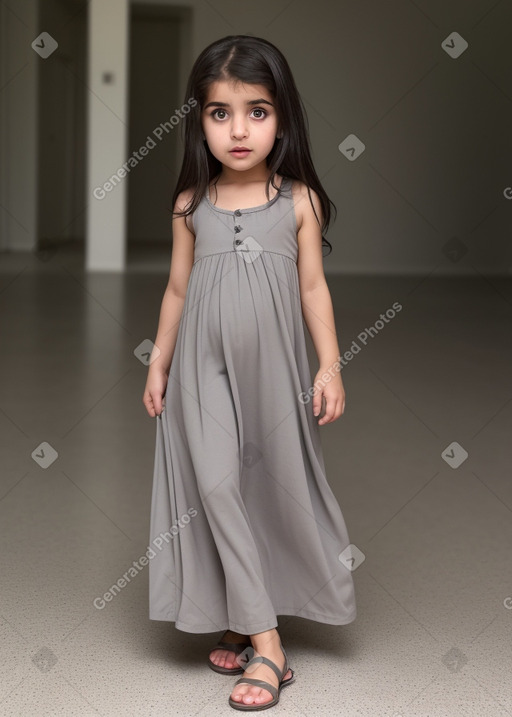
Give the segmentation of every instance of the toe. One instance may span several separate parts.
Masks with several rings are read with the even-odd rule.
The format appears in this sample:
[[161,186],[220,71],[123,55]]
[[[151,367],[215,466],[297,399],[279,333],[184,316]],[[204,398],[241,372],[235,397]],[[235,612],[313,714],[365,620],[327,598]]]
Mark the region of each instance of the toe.
[[212,662],[218,666],[222,666],[221,667],[225,666],[225,651],[223,651],[219,649],[212,651],[210,658]]
[[250,694],[254,702],[258,704],[263,704],[272,700],[272,696],[268,690],[254,686],[251,690]]
[[234,701],[241,702],[242,702],[247,691],[249,685],[245,685],[241,684],[242,685],[237,685],[234,689],[231,695],[231,697]]
[[236,661],[236,653],[217,649],[210,654],[210,659],[215,665],[228,668],[229,669],[233,668],[238,667],[238,663]]
[[229,660],[231,664],[229,665],[232,667],[238,667],[240,666],[237,661],[237,657],[236,653],[232,652],[230,653],[229,654]]
[[253,688],[250,688],[243,696],[243,700],[244,704],[252,704],[254,701],[254,697]]

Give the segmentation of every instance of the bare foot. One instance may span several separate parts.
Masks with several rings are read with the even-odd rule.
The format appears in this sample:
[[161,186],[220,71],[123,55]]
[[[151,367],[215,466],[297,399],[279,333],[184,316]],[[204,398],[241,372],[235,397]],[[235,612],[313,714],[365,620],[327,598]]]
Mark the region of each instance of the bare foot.
[[[229,651],[224,649],[219,648],[212,651],[209,657],[210,660],[216,665],[230,669],[241,667],[236,661],[237,656],[233,651]],[[220,641],[237,644],[250,642],[249,636],[238,633],[233,631],[227,630],[220,639]]]
[[[275,629],[251,636],[251,641],[256,653],[271,660],[282,670],[285,662],[285,657],[280,646],[280,639],[277,630]],[[267,689],[246,683],[241,683],[235,686],[231,694],[231,700],[245,704],[263,704],[272,701],[273,697]],[[257,664],[244,672],[242,676],[266,681],[278,688],[278,677],[271,668],[263,663]],[[292,673],[289,668],[283,679],[291,679]]]

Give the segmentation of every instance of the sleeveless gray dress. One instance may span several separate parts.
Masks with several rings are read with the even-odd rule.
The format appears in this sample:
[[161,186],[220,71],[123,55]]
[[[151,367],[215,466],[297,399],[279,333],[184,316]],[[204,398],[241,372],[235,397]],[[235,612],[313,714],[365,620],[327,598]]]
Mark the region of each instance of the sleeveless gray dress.
[[192,217],[195,237],[194,259],[167,384],[164,411],[156,419],[156,441],[150,523],[149,564],[149,618],[175,622],[176,629],[197,634],[229,629],[249,635],[279,626],[276,615],[291,615],[334,625],[348,624],[357,617],[352,573],[338,556],[350,543],[343,515],[326,478],[318,425],[310,402],[299,399],[312,385],[307,353],[297,271],[297,226],[291,189],[292,180],[283,177],[280,192],[264,205],[233,211],[215,207],[205,195]]

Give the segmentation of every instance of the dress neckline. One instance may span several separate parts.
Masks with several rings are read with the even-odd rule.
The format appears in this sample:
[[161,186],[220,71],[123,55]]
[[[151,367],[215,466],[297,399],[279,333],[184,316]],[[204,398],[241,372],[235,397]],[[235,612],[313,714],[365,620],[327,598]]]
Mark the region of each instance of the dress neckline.
[[288,181],[289,177],[282,177],[279,187],[279,191],[277,191],[274,197],[265,203],[254,207],[244,208],[239,208],[232,210],[218,207],[211,202],[209,196],[209,184],[206,191],[205,198],[209,206],[215,210],[224,213],[230,214],[246,213],[263,210],[269,207],[278,199],[281,194],[280,193],[284,183]]

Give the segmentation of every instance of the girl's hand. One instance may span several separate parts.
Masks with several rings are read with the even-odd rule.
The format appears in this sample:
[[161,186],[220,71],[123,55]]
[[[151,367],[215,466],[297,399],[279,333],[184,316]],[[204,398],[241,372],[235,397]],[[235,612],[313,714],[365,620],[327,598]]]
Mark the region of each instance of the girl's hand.
[[338,373],[327,382],[322,377],[326,370],[321,368],[317,373],[313,385],[319,387],[313,396],[313,412],[316,417],[320,414],[322,406],[322,396],[325,396],[326,407],[324,416],[318,420],[318,425],[323,425],[335,421],[343,414],[345,406],[345,393],[340,373]]
[[168,373],[161,369],[152,369],[150,367],[142,400],[150,417],[154,417],[160,415],[165,405],[164,397],[168,380]]

